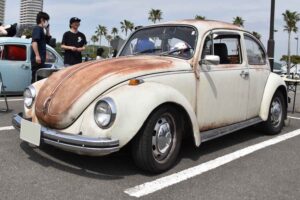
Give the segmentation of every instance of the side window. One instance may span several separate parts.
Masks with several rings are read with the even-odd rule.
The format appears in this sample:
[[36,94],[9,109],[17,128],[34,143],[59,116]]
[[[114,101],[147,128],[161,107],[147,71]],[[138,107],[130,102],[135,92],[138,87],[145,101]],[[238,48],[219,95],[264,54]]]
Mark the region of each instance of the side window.
[[255,40],[250,37],[246,35],[245,36],[245,43],[247,52],[248,64],[251,65],[265,65],[266,63],[266,55],[263,49]]
[[5,46],[0,49],[2,49],[1,54],[1,60],[18,61],[26,61],[27,59],[27,55],[26,46],[22,45],[3,45]]
[[[214,35],[213,33],[213,42],[210,34],[206,39],[205,44],[202,53],[202,59],[207,55],[216,55],[220,57],[220,64],[241,64],[242,62],[242,58],[240,40],[240,36],[238,35],[234,35],[226,34],[222,35],[222,34],[215,33]],[[214,49],[212,49],[212,42],[214,46]]]
[[56,58],[55,54],[51,52],[51,51],[47,49],[46,54],[46,63],[55,63],[56,62]]

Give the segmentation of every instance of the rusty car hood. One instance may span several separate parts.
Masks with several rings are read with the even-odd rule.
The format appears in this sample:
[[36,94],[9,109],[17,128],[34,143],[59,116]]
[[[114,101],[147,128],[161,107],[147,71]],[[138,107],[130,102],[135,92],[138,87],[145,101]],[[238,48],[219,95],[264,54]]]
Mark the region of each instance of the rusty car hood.
[[74,122],[89,104],[104,92],[116,85],[135,77],[156,73],[183,70],[190,70],[191,68],[190,64],[186,61],[174,58],[155,56],[133,56],[131,57],[123,57],[99,61],[95,61],[83,63],[67,68],[55,73],[47,79],[41,88],[36,99],[35,108],[36,116],[41,123],[51,128],[62,129],[66,128]]

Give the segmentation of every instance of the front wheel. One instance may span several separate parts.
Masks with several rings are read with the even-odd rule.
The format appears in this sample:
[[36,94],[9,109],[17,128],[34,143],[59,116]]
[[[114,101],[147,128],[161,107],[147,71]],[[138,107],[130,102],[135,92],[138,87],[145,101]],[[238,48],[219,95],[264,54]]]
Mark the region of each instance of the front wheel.
[[282,93],[277,91],[273,97],[272,100],[269,111],[268,121],[263,122],[262,127],[263,127],[265,132],[270,135],[275,135],[280,133],[284,125],[284,122],[287,110],[285,103],[283,94]]
[[133,140],[132,149],[133,158],[137,166],[144,170],[154,173],[160,173],[169,169],[175,164],[180,149],[182,137],[182,131],[180,119],[178,116],[177,110],[170,106],[165,106],[156,110],[148,119],[141,130],[138,134]]

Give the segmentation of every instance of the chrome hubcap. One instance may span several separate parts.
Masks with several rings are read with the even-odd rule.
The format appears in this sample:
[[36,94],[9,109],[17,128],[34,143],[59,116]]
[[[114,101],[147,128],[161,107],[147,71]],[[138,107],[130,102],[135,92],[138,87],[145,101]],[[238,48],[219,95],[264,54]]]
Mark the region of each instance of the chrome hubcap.
[[282,118],[282,106],[281,101],[277,98],[275,98],[272,103],[271,106],[270,115],[271,113],[271,122],[274,127],[276,127],[281,124],[280,123]]
[[173,144],[174,134],[174,121],[173,117],[168,115],[168,116],[161,117],[156,123],[154,129],[152,140],[152,148],[154,157],[158,160],[162,160],[166,158],[168,155],[170,151]]

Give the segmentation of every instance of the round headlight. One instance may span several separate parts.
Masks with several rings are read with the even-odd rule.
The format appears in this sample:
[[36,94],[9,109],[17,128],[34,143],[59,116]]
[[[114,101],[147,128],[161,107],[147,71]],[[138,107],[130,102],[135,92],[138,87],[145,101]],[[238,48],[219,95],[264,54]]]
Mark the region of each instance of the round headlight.
[[36,97],[36,91],[34,87],[32,86],[30,86],[26,88],[24,92],[24,103],[27,108],[31,108],[32,104],[33,105],[35,97]]
[[116,109],[114,101],[110,98],[104,98],[97,103],[94,110],[94,118],[97,125],[101,128],[105,129],[110,127],[113,123],[115,119],[116,113]]

